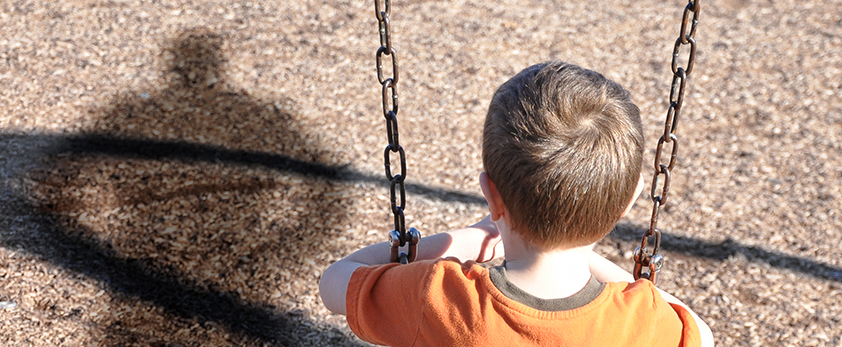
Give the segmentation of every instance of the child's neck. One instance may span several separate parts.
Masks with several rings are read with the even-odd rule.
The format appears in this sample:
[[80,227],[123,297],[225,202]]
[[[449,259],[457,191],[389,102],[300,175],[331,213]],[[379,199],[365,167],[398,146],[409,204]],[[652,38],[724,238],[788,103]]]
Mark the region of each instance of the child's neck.
[[521,247],[506,245],[506,271],[509,281],[521,289],[534,296],[545,299],[563,298],[571,296],[584,288],[591,276],[588,264],[589,255],[592,251],[592,246],[587,246],[561,250],[547,251],[537,251],[521,245]]

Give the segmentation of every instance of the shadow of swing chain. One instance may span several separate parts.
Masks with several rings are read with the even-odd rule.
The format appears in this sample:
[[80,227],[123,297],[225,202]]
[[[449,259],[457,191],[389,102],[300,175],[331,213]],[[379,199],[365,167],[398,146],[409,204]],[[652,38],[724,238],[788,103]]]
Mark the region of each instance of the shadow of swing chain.
[[[346,165],[329,165],[295,159],[278,153],[231,149],[221,146],[191,143],[182,141],[167,141],[137,138],[120,138],[112,136],[95,134],[85,134],[65,136],[49,136],[5,135],[0,132],[0,139],[13,139],[27,142],[34,138],[38,141],[63,141],[63,146],[54,150],[54,154],[64,153],[77,155],[92,154],[114,157],[159,160],[176,160],[184,162],[203,162],[214,163],[221,162],[232,165],[253,166],[310,177],[317,177],[337,182],[349,182],[372,183],[380,182],[378,176],[356,170]],[[407,184],[405,190],[431,199],[481,206],[486,204],[485,199],[478,195],[450,189],[428,186],[420,184]]]
[[[657,226],[660,209],[667,203],[672,170],[676,162],[678,147],[678,138],[675,133],[681,109],[683,104],[687,77],[692,71],[694,64],[696,47],[695,34],[699,16],[699,0],[690,0],[684,9],[679,37],[675,42],[671,66],[673,74],[669,100],[670,105],[666,116],[663,135],[658,140],[654,163],[654,175],[650,195],[653,202],[653,206],[649,229],[643,234],[640,246],[634,252],[634,264],[633,275],[635,279],[646,278],[656,284],[657,275],[664,262],[663,258],[659,253],[661,238],[661,233]],[[685,45],[689,45],[689,56],[686,67],[678,65],[681,47]],[[664,150],[664,144],[671,144],[668,164],[662,164],[662,158]],[[654,236],[654,245],[651,255],[647,249],[649,242]],[[661,193],[657,195],[657,188],[662,175],[663,183]],[[648,268],[648,272],[644,272],[644,268]]]

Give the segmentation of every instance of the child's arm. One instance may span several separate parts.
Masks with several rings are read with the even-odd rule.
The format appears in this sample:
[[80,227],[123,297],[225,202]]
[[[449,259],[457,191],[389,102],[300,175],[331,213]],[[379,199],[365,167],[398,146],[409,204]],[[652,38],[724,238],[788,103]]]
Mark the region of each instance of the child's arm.
[[[462,261],[473,260],[479,262],[483,262],[502,257],[504,250],[495,224],[487,217],[481,221],[469,227],[424,237],[420,241],[417,248],[418,255],[416,260],[433,259],[448,257],[455,257]],[[387,241],[365,247],[338,261],[326,269],[322,275],[319,285],[320,295],[326,307],[331,311],[338,314],[346,314],[345,306],[347,287],[354,271],[358,268],[364,266],[384,264],[390,263],[390,246]]]
[[[634,278],[631,273],[626,271],[607,259],[591,251],[589,262],[590,271],[599,282],[634,282]],[[683,303],[672,295],[656,287],[663,298],[670,303],[679,305],[685,308],[689,312],[696,322],[700,333],[702,347],[710,347],[714,346],[712,333],[708,325],[694,312]]]

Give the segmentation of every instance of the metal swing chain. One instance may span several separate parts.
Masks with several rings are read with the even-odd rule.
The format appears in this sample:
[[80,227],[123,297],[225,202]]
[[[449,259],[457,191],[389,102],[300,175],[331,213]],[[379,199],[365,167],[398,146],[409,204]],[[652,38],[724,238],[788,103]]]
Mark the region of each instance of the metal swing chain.
[[[696,48],[695,34],[699,16],[699,0],[690,0],[684,9],[679,36],[675,43],[671,65],[673,76],[669,100],[670,104],[666,117],[663,134],[658,141],[654,164],[654,175],[650,195],[653,202],[653,207],[649,230],[642,235],[641,246],[634,251],[634,259],[635,263],[633,273],[635,279],[646,278],[656,284],[657,275],[664,263],[664,259],[659,253],[661,233],[657,228],[658,217],[661,207],[666,205],[672,171],[676,162],[678,146],[678,138],[675,134],[676,128],[683,103],[687,78],[693,70]],[[680,66],[678,61],[681,49],[685,45],[689,45],[689,56],[686,67]],[[666,164],[661,163],[665,144],[671,145],[669,159]],[[660,195],[655,195],[661,175],[663,178],[663,185]],[[651,255],[647,249],[651,237],[654,237],[654,245]],[[644,272],[644,268],[648,268],[648,272]]]
[[[405,210],[406,194],[404,182],[407,173],[405,152],[399,141],[398,124],[397,116],[398,112],[398,96],[397,87],[399,80],[399,72],[396,49],[391,45],[390,19],[391,11],[390,0],[385,0],[381,6],[381,0],[374,0],[376,18],[378,23],[381,46],[377,49],[376,58],[377,76],[382,88],[382,109],[386,122],[388,144],[384,152],[384,161],[386,177],[390,182],[390,192],[391,210],[394,217],[394,228],[389,235],[389,242],[391,247],[390,256],[391,261],[405,264],[414,261],[417,255],[417,246],[421,234],[413,227],[407,232],[405,224]],[[392,155],[398,156],[400,163],[400,173],[393,175],[391,169]],[[391,76],[387,78],[383,64],[384,56],[391,60]],[[402,252],[399,248],[407,246],[407,252]]]

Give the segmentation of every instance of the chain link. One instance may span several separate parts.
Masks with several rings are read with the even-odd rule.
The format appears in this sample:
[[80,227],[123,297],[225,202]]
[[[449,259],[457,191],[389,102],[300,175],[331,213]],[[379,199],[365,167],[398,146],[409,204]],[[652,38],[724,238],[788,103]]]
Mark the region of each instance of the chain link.
[[[665,122],[663,134],[658,141],[654,164],[654,176],[650,196],[653,202],[653,208],[649,228],[642,237],[641,244],[634,252],[634,259],[635,263],[633,273],[635,279],[646,278],[656,284],[657,275],[664,263],[664,258],[659,254],[661,238],[661,233],[657,226],[660,210],[667,202],[672,171],[676,162],[678,150],[678,138],[675,133],[683,103],[687,78],[693,70],[695,59],[696,45],[695,36],[699,15],[699,0],[690,0],[683,11],[680,33],[675,43],[671,65],[673,76],[669,99],[670,103]],[[689,54],[685,66],[679,63],[682,46],[689,45]],[[669,158],[665,165],[663,161],[665,144],[670,144]],[[654,238],[652,253],[647,250],[651,238]],[[663,175],[663,185],[659,195],[657,189]]]
[[[404,183],[407,173],[405,149],[400,145],[398,129],[398,95],[399,69],[396,49],[392,46],[390,21],[391,11],[390,0],[374,0],[380,38],[380,46],[376,53],[377,78],[382,88],[382,111],[385,118],[388,144],[384,152],[384,163],[386,176],[390,183],[390,205],[394,220],[394,229],[389,233],[390,253],[391,262],[400,262],[404,264],[414,261],[417,255],[417,246],[421,234],[414,228],[410,228],[407,232],[405,224],[405,214],[406,192]],[[393,155],[397,155],[400,164],[400,172],[393,175],[392,170]],[[384,56],[388,56],[391,61],[391,76],[387,76],[383,64]],[[400,247],[406,247],[407,252],[402,252]]]

